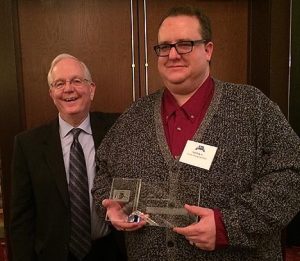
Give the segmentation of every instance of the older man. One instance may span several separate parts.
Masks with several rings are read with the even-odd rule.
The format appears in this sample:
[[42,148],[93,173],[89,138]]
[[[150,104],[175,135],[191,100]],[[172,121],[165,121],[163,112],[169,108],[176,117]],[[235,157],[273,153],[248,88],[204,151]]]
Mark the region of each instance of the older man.
[[12,188],[10,233],[13,261],[31,261],[35,260],[48,261],[75,261],[82,260],[86,261],[101,260],[125,260],[121,244],[121,238],[97,216],[90,192],[95,174],[95,151],[106,132],[115,120],[117,115],[100,113],[89,113],[90,107],[95,93],[96,87],[92,80],[90,72],[85,64],[73,56],[66,54],[61,54],[54,59],[48,74],[49,93],[59,113],[57,119],[47,124],[20,134],[16,136],[15,143],[12,173]]

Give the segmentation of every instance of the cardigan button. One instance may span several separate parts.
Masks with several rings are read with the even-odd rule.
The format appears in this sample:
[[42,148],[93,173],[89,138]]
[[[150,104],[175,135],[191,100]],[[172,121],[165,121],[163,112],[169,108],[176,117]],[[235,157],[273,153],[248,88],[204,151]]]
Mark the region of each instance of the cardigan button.
[[170,240],[168,241],[167,242],[167,246],[171,248],[172,247],[174,247],[174,242]]

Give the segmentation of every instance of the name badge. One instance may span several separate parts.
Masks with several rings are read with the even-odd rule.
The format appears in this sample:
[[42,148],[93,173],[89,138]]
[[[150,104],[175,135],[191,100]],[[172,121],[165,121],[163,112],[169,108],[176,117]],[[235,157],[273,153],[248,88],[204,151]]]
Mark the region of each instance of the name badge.
[[212,146],[201,143],[196,142],[189,140],[188,140],[181,156],[179,161],[187,164],[202,168],[208,170],[210,169],[213,160],[215,156],[216,150],[217,152],[217,147]]

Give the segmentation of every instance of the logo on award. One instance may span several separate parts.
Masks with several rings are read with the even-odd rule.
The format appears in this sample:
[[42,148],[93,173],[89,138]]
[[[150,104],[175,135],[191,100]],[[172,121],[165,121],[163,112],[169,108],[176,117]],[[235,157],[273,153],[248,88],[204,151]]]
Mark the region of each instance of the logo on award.
[[129,202],[130,198],[130,190],[115,190],[113,191],[113,195],[112,199],[117,201],[126,203]]

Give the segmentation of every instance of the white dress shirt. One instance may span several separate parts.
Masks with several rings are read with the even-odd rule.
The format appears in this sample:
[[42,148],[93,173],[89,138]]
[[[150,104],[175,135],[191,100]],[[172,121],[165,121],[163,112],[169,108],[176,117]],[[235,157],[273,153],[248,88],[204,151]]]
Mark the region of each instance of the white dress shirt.
[[[78,139],[83,149],[86,164],[88,180],[89,194],[90,201],[91,219],[91,227],[92,231],[91,236],[93,240],[106,235],[110,232],[108,225],[97,216],[91,192],[93,186],[93,182],[95,177],[96,168],[95,157],[95,148],[90,121],[90,116],[88,115],[84,121],[80,125],[75,128],[83,129],[79,135]],[[59,114],[59,129],[62,148],[64,162],[66,173],[66,178],[69,185],[69,168],[70,148],[73,141],[73,136],[70,132],[74,127],[62,119]]]

